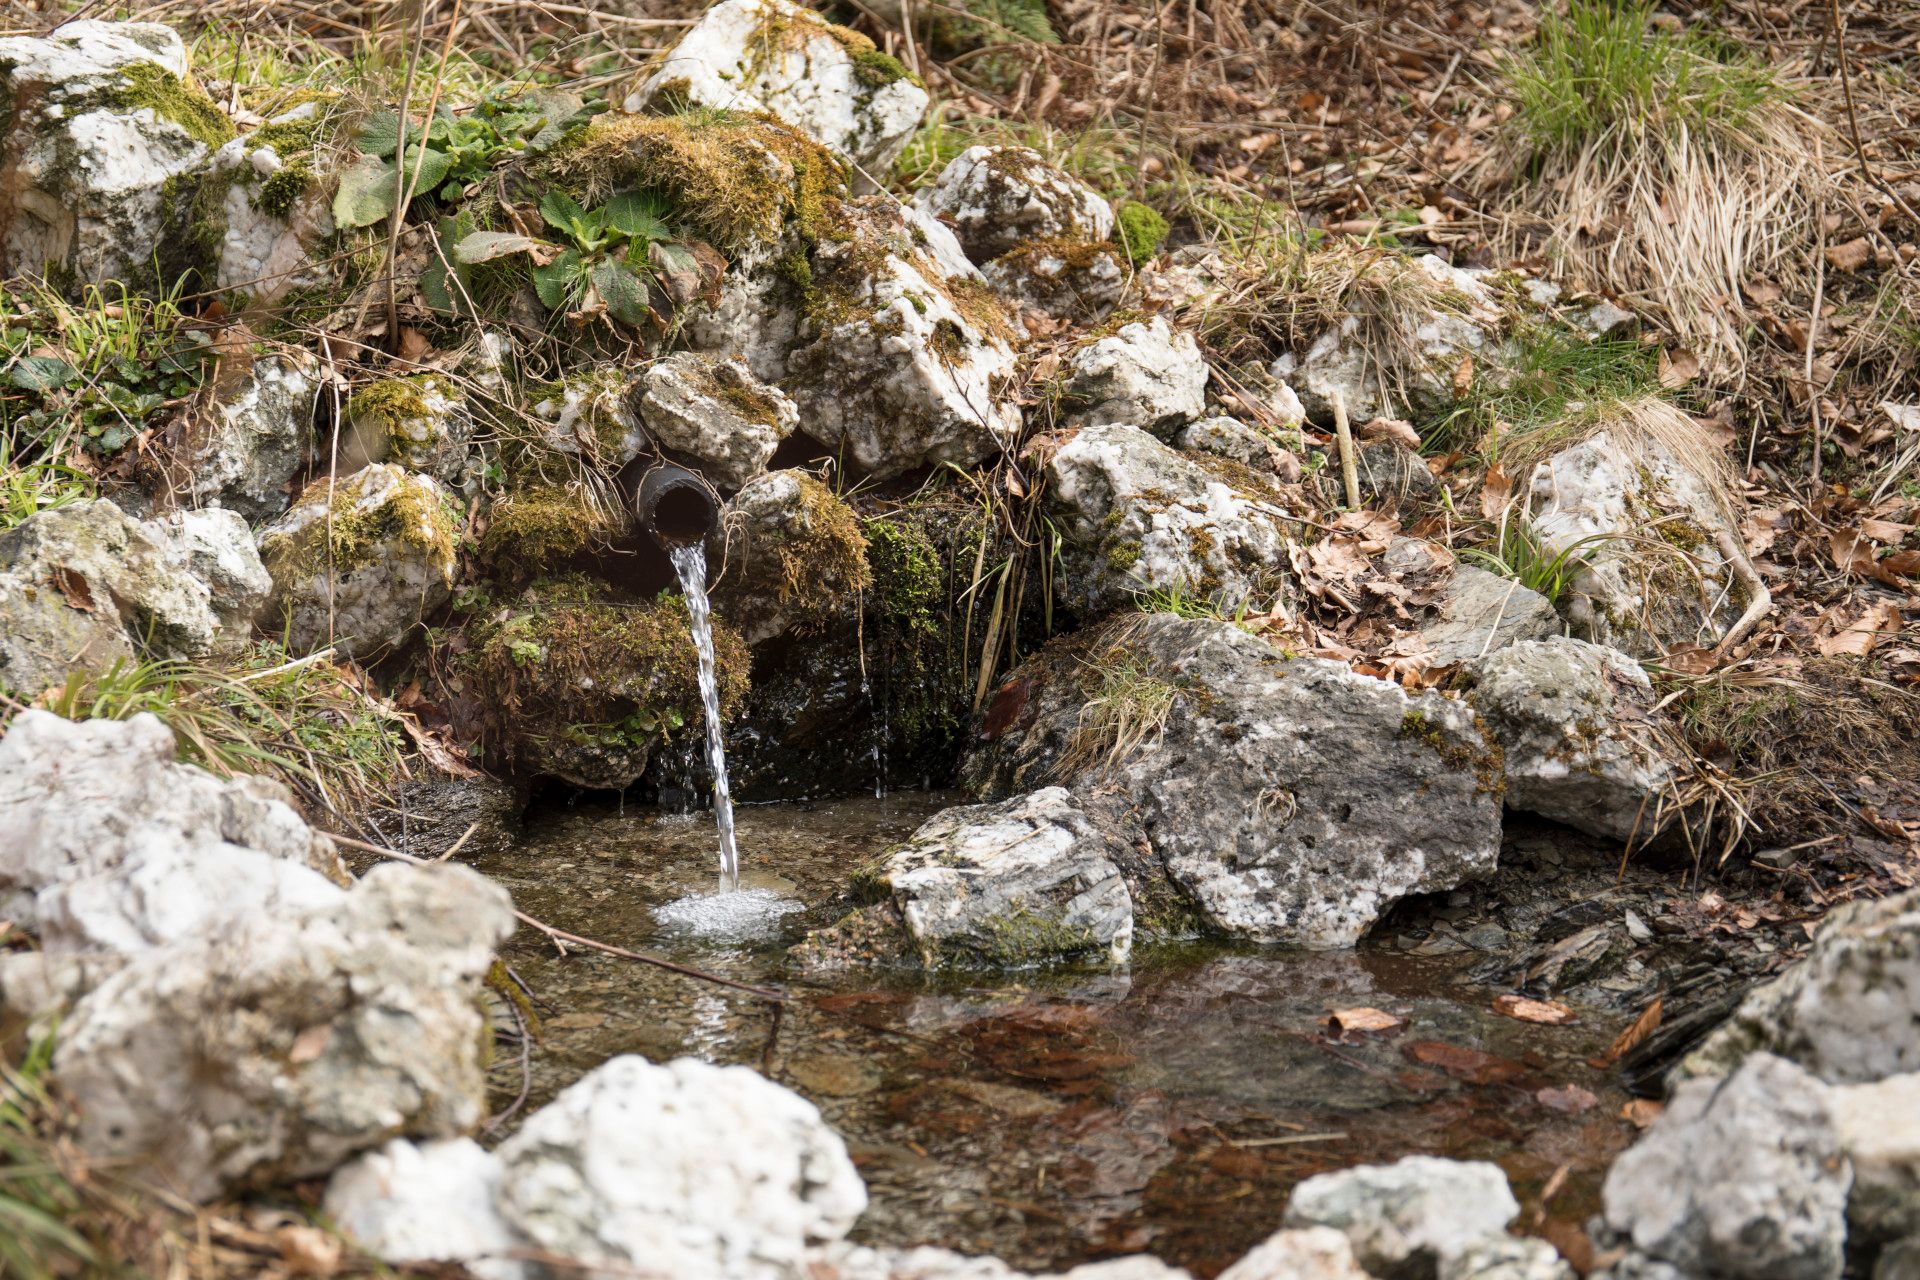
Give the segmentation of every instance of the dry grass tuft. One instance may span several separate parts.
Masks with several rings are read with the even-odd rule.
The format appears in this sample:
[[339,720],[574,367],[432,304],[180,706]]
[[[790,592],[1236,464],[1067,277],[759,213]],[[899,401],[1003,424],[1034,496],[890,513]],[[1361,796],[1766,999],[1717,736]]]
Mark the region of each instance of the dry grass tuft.
[[1129,635],[1121,633],[1114,644],[1097,657],[1086,661],[1080,678],[1087,694],[1077,725],[1056,765],[1056,776],[1065,779],[1084,772],[1105,772],[1116,768],[1139,749],[1160,736],[1182,691],[1179,686],[1150,673],[1139,657],[1127,649]]

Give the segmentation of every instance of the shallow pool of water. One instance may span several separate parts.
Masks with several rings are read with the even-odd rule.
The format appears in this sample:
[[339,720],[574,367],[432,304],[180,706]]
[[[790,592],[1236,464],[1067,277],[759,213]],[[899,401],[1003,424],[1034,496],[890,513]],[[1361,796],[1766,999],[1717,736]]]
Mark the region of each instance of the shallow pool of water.
[[[1128,973],[923,974],[904,972],[796,973],[784,960],[787,947],[838,916],[849,875],[957,796],[904,792],[890,796],[739,809],[740,890],[720,893],[712,821],[589,802],[535,816],[517,847],[482,860],[528,913],[563,929],[789,993],[783,1005],[602,954],[557,949],[526,929],[508,947],[508,962],[538,995],[547,1041],[529,1060],[533,1105],[615,1053],[748,1063],[814,1101],[846,1140],[873,1196],[855,1236],[876,1244],[933,1243],[1038,1269],[1144,1249],[1209,1277],[1276,1228],[1292,1185],[1319,1171],[1420,1152],[1499,1161],[1526,1205],[1521,1227],[1553,1234],[1594,1211],[1598,1173],[1631,1135],[1618,1118],[1623,1097],[1585,1060],[1606,1045],[1618,1019],[1592,1017],[1558,1028],[1494,1014],[1491,991],[1466,982],[1459,957],[1411,957],[1386,942],[1336,954],[1190,945],[1140,951]],[[1404,1021],[1386,1033],[1333,1033],[1329,1013],[1375,1007]],[[503,1106],[521,1089],[518,1066],[495,1072]],[[1549,1183],[1556,1191],[1543,1214],[1536,1202]]]

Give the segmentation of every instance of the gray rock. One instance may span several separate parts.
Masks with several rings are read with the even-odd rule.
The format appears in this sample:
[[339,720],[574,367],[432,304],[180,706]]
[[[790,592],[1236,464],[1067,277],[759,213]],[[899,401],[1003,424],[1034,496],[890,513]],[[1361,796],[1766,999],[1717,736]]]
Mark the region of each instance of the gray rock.
[[44,275],[78,285],[151,282],[157,254],[167,285],[185,265],[186,231],[195,192],[213,150],[232,132],[211,102],[187,85],[188,55],[177,33],[159,24],[89,20],[69,21],[45,38],[18,36],[0,40],[0,93],[9,105],[3,140],[8,176],[0,203],[0,268],[8,275]]
[[0,917],[37,932],[41,950],[14,959],[23,962],[82,951],[140,952],[209,931],[222,930],[272,910],[325,906],[338,898],[347,877],[327,837],[307,827],[278,783],[250,775],[226,780],[175,760],[175,736],[157,717],[143,713],[125,721],[95,720],[73,722],[37,709],[20,713],[0,742]]
[[559,452],[579,454],[610,472],[637,458],[649,445],[648,435],[631,403],[630,373],[616,366],[602,365],[575,371],[532,398],[529,414],[538,421],[546,444]]
[[522,800],[513,787],[490,777],[474,777],[405,779],[395,786],[394,804],[403,823],[399,848],[420,856],[438,857],[458,843],[462,858],[473,859],[508,849],[518,834]]
[[480,980],[515,923],[505,890],[464,867],[378,866],[337,903],[298,914],[256,915],[217,932],[181,939],[124,968],[86,996],[62,1025],[53,1069],[83,1118],[76,1139],[84,1152],[199,1201],[231,1190],[326,1173],[354,1154],[399,1135],[451,1138],[472,1129],[486,1112]]
[[1838,1280],[1843,1266],[1850,1170],[1841,1147],[1824,1085],[1786,1060],[1758,1053],[1727,1080],[1691,1080],[1675,1091],[1664,1114],[1610,1169],[1603,1188],[1605,1221],[1639,1252],[1694,1276],[1751,1277],[1755,1280]]
[[322,1207],[328,1218],[361,1249],[386,1263],[458,1262],[482,1280],[522,1280],[531,1268],[512,1256],[527,1245],[509,1226],[495,1206],[503,1170],[497,1157],[466,1137],[416,1143],[397,1138],[339,1168],[330,1178]]
[[681,104],[770,114],[847,158],[881,182],[919,126],[930,96],[894,59],[878,54],[867,37],[828,22],[810,9],[782,0],[726,0],[707,9],[700,19],[660,60],[655,70],[626,101],[626,110],[636,111],[660,97]]
[[1613,649],[1565,637],[1516,642],[1468,665],[1469,699],[1484,718],[1506,754],[1507,804],[1606,838],[1643,842],[1657,835],[1672,818],[1660,811],[1674,789],[1678,770],[1674,749],[1666,744],[1650,714],[1655,699],[1647,676],[1636,661]]
[[677,353],[651,366],[642,377],[637,411],[654,442],[663,450],[698,469],[715,487],[734,492],[764,472],[777,447],[799,424],[799,411],[784,393],[757,380],[743,361],[693,353]]
[[167,544],[173,558],[191,577],[205,586],[216,627],[207,651],[217,653],[241,650],[250,640],[255,622],[271,593],[272,580],[260,558],[248,522],[236,511],[214,508],[172,512],[145,523],[145,529]]
[[[65,680],[70,672],[95,670],[133,658],[135,639],[147,651],[164,657],[195,658],[246,640],[239,615],[248,612],[244,584],[259,568],[249,540],[210,517],[168,525],[136,522],[111,501],[98,499],[41,511],[0,535],[0,685],[30,697]],[[213,586],[195,575],[194,565],[220,576],[221,600],[216,604]]]
[[1129,281],[1129,271],[1118,248],[1105,241],[1078,240],[1072,241],[1043,240],[1024,243],[980,267],[986,283],[1032,331],[1032,312],[1056,321],[1093,325],[1102,320],[1123,300]]
[[1548,599],[1513,580],[1500,577],[1470,565],[1455,564],[1434,619],[1421,625],[1420,636],[1437,666],[1475,662],[1523,641],[1542,640],[1559,635],[1562,624]]
[[[1558,605],[1576,635],[1620,649],[1636,657],[1656,657],[1678,644],[1714,645],[1741,611],[1732,572],[1715,539],[1716,530],[1729,530],[1730,522],[1707,477],[1655,439],[1630,440],[1624,429],[1606,429],[1564,450],[1534,468],[1528,526],[1549,557],[1572,551],[1586,566],[1573,575]],[[1681,429],[1692,430],[1677,410],[1662,410],[1681,419]]]
[[1051,787],[999,803],[951,808],[926,822],[874,872],[875,889],[886,899],[808,943],[808,952],[822,957],[845,953],[834,938],[865,939],[884,927],[875,914],[899,921],[912,950],[926,968],[955,963],[1012,967],[1085,958],[1120,966],[1129,958],[1133,936],[1133,903],[1119,866],[1130,858],[1133,835],[1104,810],[1090,807],[1061,787]]
[[1439,1269],[1439,1280],[1575,1280],[1575,1271],[1550,1244],[1541,1239],[1500,1236],[1470,1244],[1456,1256],[1442,1263]]
[[1308,1178],[1294,1189],[1284,1220],[1288,1227],[1330,1227],[1345,1233],[1361,1266],[1371,1275],[1387,1280],[1430,1280],[1476,1245],[1505,1238],[1505,1226],[1520,1214],[1501,1168],[1487,1162],[1464,1162],[1413,1155],[1390,1165],[1361,1166]]
[[1887,1246],[1880,1254],[1874,1265],[1872,1280],[1920,1280],[1920,1236],[1914,1236]]
[[[332,277],[324,245],[336,230],[331,215],[332,183],[315,171],[289,196],[286,189],[290,178],[325,161],[325,147],[314,145],[285,156],[273,145],[259,143],[255,133],[230,140],[214,154],[206,183],[224,193],[210,222],[217,223],[220,239],[216,281],[219,290],[243,293],[253,307],[269,307],[292,290],[325,285]],[[290,124],[313,119],[327,103],[315,99],[272,117],[268,124]],[[209,201],[205,191],[199,200],[203,208]]]
[[1062,394],[1069,424],[1082,427],[1116,424],[1136,427],[1167,439],[1204,413],[1208,370],[1191,333],[1173,329],[1162,316],[1150,320],[1131,323],[1078,349],[1066,361]]
[[307,462],[314,438],[314,412],[317,387],[316,362],[306,353],[296,351],[248,358],[236,353],[224,358],[215,384],[213,412],[190,415],[181,457],[186,483],[185,500],[194,506],[218,506],[233,510],[251,522],[269,520],[283,512],[290,502],[288,486]]
[[1788,1058],[1829,1084],[1863,1083],[1920,1070],[1920,888],[1879,900],[1858,900],[1828,914],[1807,955],[1772,980],[1751,990],[1733,1015],[1675,1068],[1677,1077],[1729,1075],[1750,1054],[1762,1051]]
[[1222,1272],[1218,1280],[1363,1280],[1368,1275],[1355,1260],[1352,1246],[1344,1232],[1332,1227],[1316,1226],[1278,1231]]
[[456,382],[439,374],[429,373],[378,380],[355,393],[344,406],[349,430],[342,444],[339,472],[356,472],[373,463],[390,462],[412,472],[427,474],[446,484],[458,480],[464,468],[474,425],[464,392]]
[[[810,259],[813,296],[822,302],[801,318],[782,373],[755,372],[780,385],[796,403],[805,432],[860,470],[882,479],[945,462],[968,467],[1000,451],[1019,434],[1020,409],[1006,393],[1013,375],[1015,330],[1010,318],[944,226],[881,194],[844,204],[843,237],[819,242]],[[765,326],[765,310],[752,310],[742,318],[757,332]]]
[[1450,887],[1493,870],[1499,847],[1498,755],[1464,704],[1432,691],[1412,698],[1399,687],[1322,659],[1287,659],[1269,644],[1226,622],[1150,614],[1121,619],[1055,643],[1013,673],[996,692],[963,772],[976,793],[997,798],[1051,783],[1103,790],[1131,808],[1175,883],[1217,928],[1264,941],[1323,948],[1351,945],[1398,897]]
[[1231,417],[1213,416],[1196,421],[1180,431],[1173,442],[1178,449],[1189,452],[1203,452],[1227,458],[1263,473],[1273,471],[1281,451],[1275,441],[1259,430]]
[[504,1169],[497,1204],[510,1226],[543,1252],[585,1263],[587,1280],[631,1275],[637,1267],[689,1280],[802,1280],[808,1248],[841,1239],[867,1204],[865,1190],[840,1138],[829,1129],[812,1104],[743,1066],[720,1067],[685,1057],[664,1066],[624,1055],[604,1063],[562,1092],[498,1149]]
[[971,146],[950,162],[933,183],[916,194],[915,207],[950,226],[970,259],[982,266],[1028,241],[1067,239],[1082,241],[1105,241],[1113,230],[1114,214],[1109,202],[1077,179],[1048,163],[1037,151],[1021,146]]
[[864,538],[857,515],[821,481],[802,471],[782,470],[765,474],[751,481],[722,508],[722,533],[709,547],[708,561],[718,575],[712,592],[717,609],[752,647],[789,634],[817,633],[836,620],[850,617],[859,592],[869,581]]
[[[1403,443],[1392,440],[1379,440],[1364,444],[1357,450],[1356,475],[1362,494],[1382,502],[1397,503],[1409,498],[1425,497],[1435,493],[1439,487],[1423,457]],[[1325,486],[1338,482],[1338,463],[1321,473],[1321,484]]]
[[1127,605],[1138,595],[1160,590],[1203,599],[1229,613],[1245,604],[1263,608],[1285,589],[1288,579],[1284,508],[1248,486],[1256,477],[1207,470],[1203,458],[1187,457],[1133,426],[1110,425],[1085,428],[1054,452],[1047,465],[1046,503],[1062,537],[1061,597],[1085,617]]
[[1920,1073],[1907,1073],[1871,1083],[1832,1087],[1828,1096],[1842,1145],[1855,1173],[1848,1205],[1848,1245],[1853,1248],[1920,1235]]
[[453,499],[434,479],[385,463],[372,465],[336,481],[322,480],[309,487],[284,516],[261,532],[259,548],[275,584],[262,626],[284,624],[287,644],[302,654],[331,644],[351,658],[364,659],[400,644],[427,613],[450,597],[455,565]]

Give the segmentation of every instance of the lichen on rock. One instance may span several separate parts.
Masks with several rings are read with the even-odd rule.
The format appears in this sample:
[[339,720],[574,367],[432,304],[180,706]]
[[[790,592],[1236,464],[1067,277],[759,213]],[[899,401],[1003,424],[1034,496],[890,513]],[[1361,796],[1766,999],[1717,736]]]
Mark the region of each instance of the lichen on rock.
[[1056,240],[1091,242],[1106,241],[1115,227],[1112,208],[1103,197],[1070,175],[1048,164],[1038,152],[1024,146],[973,146],[952,160],[933,183],[916,194],[915,206],[949,224],[969,258],[981,267],[1029,242]]

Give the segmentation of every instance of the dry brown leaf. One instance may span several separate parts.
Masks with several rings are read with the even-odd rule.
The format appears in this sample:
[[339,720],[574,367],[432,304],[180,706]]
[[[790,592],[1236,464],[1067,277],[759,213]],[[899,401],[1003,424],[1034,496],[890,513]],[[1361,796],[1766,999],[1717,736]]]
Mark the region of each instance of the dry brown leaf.
[[1837,568],[1851,575],[1861,577],[1875,577],[1876,560],[1872,549],[1858,527],[1835,528],[1829,535],[1828,544],[1831,557]]
[[1513,994],[1504,994],[1495,998],[1492,1006],[1495,1012],[1518,1020],[1547,1025],[1566,1025],[1576,1021],[1576,1015],[1569,1007],[1559,1002],[1537,1000]]
[[1411,423],[1404,420],[1382,417],[1376,417],[1360,427],[1358,433],[1361,439],[1370,441],[1381,440],[1393,440],[1417,451],[1421,444],[1421,438]]
[[1524,1075],[1526,1069],[1522,1064],[1471,1048],[1440,1041],[1417,1041],[1404,1047],[1403,1051],[1409,1058],[1423,1065],[1433,1066],[1453,1077],[1478,1084],[1500,1083],[1514,1080]]
[[1634,1022],[1619,1034],[1604,1053],[1591,1061],[1597,1067],[1610,1066],[1621,1057],[1645,1041],[1660,1025],[1663,1017],[1664,999],[1657,996],[1637,1018]]
[[1451,382],[1452,395],[1455,400],[1464,399],[1471,391],[1474,374],[1474,361],[1471,354],[1465,354],[1453,372]]
[[1887,635],[1897,632],[1901,624],[1901,609],[1892,602],[1880,601],[1869,606],[1860,617],[1835,633],[1816,641],[1816,647],[1823,656],[1847,656],[1864,657]]
[[1599,1099],[1593,1092],[1578,1085],[1569,1084],[1564,1086],[1546,1088],[1536,1091],[1534,1098],[1549,1109],[1571,1115],[1582,1114],[1598,1104]]
[[57,566],[52,571],[51,580],[69,607],[82,612],[94,612],[98,609],[88,580],[77,571],[65,566]]
[[287,1062],[297,1065],[317,1060],[324,1051],[333,1036],[333,1024],[322,1023],[307,1027],[296,1034],[287,1053]]
[[1658,375],[1661,386],[1669,390],[1682,388],[1699,376],[1701,365],[1698,357],[1690,351],[1682,348],[1677,348],[1670,350],[1662,349],[1658,361]]
[[1338,1033],[1361,1032],[1384,1032],[1404,1025],[1404,1020],[1377,1008],[1369,1007],[1357,1007],[1333,1011],[1325,1022]]
[[397,354],[404,360],[415,363],[425,360],[433,351],[432,342],[419,330],[402,325],[399,332],[399,345]]
[[1863,518],[1859,524],[1860,531],[1864,536],[1877,542],[1895,544],[1901,542],[1914,526],[1881,519]]
[[276,1232],[275,1241],[279,1252],[289,1271],[296,1275],[325,1277],[333,1275],[339,1270],[343,1249],[341,1240],[320,1228],[304,1225],[289,1225]]
[[1495,520],[1511,502],[1513,483],[1501,465],[1496,464],[1487,471],[1480,494],[1480,506],[1483,517]]
[[1842,244],[1828,247],[1825,255],[1829,265],[1842,272],[1858,272],[1872,260],[1872,246],[1867,237],[1861,236]]
[[1664,1104],[1656,1099],[1634,1098],[1623,1105],[1620,1113],[1621,1117],[1639,1129],[1646,1130],[1664,1111]]

